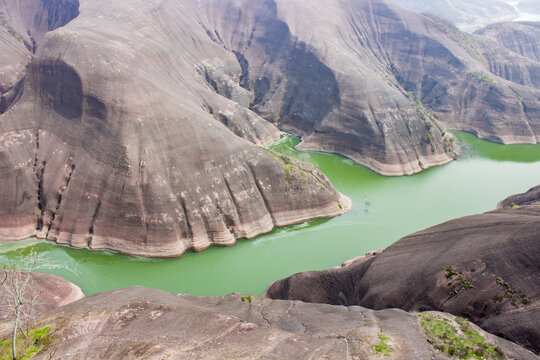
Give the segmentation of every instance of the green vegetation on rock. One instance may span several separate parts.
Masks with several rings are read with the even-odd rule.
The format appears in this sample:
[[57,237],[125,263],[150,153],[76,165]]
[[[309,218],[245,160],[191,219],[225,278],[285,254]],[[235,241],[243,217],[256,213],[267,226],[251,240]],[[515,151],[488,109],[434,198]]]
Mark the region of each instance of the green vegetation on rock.
[[376,354],[380,354],[384,356],[389,356],[392,352],[392,350],[387,343],[387,341],[391,339],[383,333],[379,333],[378,335],[379,341],[373,346],[375,355]]
[[[32,358],[41,351],[47,348],[51,341],[51,337],[49,334],[52,328],[48,326],[31,330],[26,334],[19,334],[16,341],[17,349],[18,359],[25,360]],[[12,360],[13,358],[11,347],[12,340],[10,339],[0,343],[0,360]]]
[[514,93],[518,99],[519,101],[522,97],[522,96],[517,90],[512,87],[509,88],[514,92]]
[[12,37],[18,41],[18,42],[23,43],[23,40],[16,31],[13,27],[9,20],[2,17],[0,17],[0,24]]
[[490,82],[488,83],[494,82],[494,80],[488,76],[484,74],[476,72],[471,73],[472,76],[480,79],[485,82]]
[[448,319],[442,316],[428,313],[419,313],[420,322],[424,329],[429,342],[438,350],[453,357],[461,359],[485,359],[500,360],[505,359],[499,349],[489,344],[484,337],[477,333],[466,319],[456,317],[454,321]]

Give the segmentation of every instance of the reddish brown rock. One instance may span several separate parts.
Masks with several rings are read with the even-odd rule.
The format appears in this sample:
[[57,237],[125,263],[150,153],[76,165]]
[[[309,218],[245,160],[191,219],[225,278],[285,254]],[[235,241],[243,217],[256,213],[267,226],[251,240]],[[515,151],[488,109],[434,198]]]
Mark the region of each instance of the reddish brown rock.
[[[167,1],[157,0],[36,1],[0,2],[16,34],[36,51],[26,73],[14,70],[24,54],[20,42],[6,64],[11,82],[9,102],[0,118],[0,239],[13,240],[34,235],[71,246],[112,250],[141,256],[178,256],[189,250],[234,244],[237,238],[250,238],[279,226],[342,214],[350,205],[320,172],[303,163],[260,149],[280,135],[276,125],[303,137],[299,148],[342,154],[385,175],[410,174],[451,161],[456,154],[451,136],[444,126],[470,131],[494,141],[537,143],[540,130],[540,94],[535,73],[539,63],[504,49],[490,53],[491,41],[466,35],[386,1],[316,1],[307,7],[306,1]],[[440,113],[439,121],[421,102]]]
[[[50,343],[35,358],[48,359],[51,354],[62,359],[83,359],[88,358],[111,359],[257,359],[261,358],[276,359],[380,359],[381,355],[375,351],[374,345],[380,341],[379,337],[381,333],[388,337],[386,342],[390,350],[385,359],[451,359],[429,344],[417,315],[394,309],[375,311],[356,306],[348,307],[243,297],[237,294],[223,297],[197,297],[170,294],[161,291],[136,287],[98,294],[49,312],[37,326],[51,326]],[[475,328],[477,332],[509,358],[536,359],[535,355],[512,343]],[[445,314],[438,315],[451,320],[452,316]]]

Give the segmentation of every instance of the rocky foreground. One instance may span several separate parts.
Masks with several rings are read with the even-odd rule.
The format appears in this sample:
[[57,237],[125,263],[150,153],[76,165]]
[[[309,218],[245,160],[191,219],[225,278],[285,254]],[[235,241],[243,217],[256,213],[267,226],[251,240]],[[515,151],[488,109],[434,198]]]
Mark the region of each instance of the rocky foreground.
[[[38,352],[34,359],[116,359],[379,359],[384,355],[384,359],[452,359],[438,350],[427,340],[433,335],[422,326],[418,315],[395,309],[375,311],[357,306],[350,307],[255,298],[232,294],[224,297],[196,297],[172,294],[150,289],[136,287],[98,294],[45,313],[35,324],[36,329],[48,329],[38,343]],[[487,350],[487,358],[538,359],[535,355],[517,345],[487,333],[478,328],[444,313],[423,313],[456,328],[479,334]]]
[[483,214],[460,218],[405,237],[383,251],[349,261],[343,267],[325,271],[300,273],[276,282],[267,290],[266,295],[271,298],[297,300],[321,303],[365,306],[373,309],[400,308],[409,311],[439,310],[466,317],[487,331],[532,349],[536,352],[540,352],[540,234],[540,187],[536,187],[526,193],[509,197],[500,203],[499,209]]

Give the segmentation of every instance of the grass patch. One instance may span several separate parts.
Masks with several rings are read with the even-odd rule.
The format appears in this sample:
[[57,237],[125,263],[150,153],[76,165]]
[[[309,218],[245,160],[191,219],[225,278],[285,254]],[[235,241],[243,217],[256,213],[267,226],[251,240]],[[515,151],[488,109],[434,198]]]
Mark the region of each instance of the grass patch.
[[476,72],[474,72],[470,74],[472,75],[472,76],[480,79],[485,82],[491,83],[495,81],[494,80],[488,76],[484,74]]
[[[49,334],[52,328],[48,326],[46,327],[30,330],[26,338],[23,334],[18,334],[16,344],[17,358],[21,360],[26,360],[30,359],[48,346],[52,340]],[[12,340],[9,339],[0,343],[0,360],[13,360],[12,349]]]
[[467,320],[456,316],[455,321],[459,328],[459,333],[453,322],[441,316],[424,313],[419,314],[421,324],[424,328],[427,337],[431,344],[438,350],[453,357],[464,359],[482,359],[503,360],[504,357],[499,349],[489,344],[484,337],[478,334]]
[[446,279],[450,279],[457,275],[457,274],[451,266],[449,266],[444,270],[446,271],[445,276]]
[[16,31],[13,27],[9,20],[8,20],[4,18],[0,18],[0,25],[16,40],[21,43],[23,43],[23,40]]
[[523,99],[522,98],[522,96],[517,90],[512,87],[509,88],[514,92],[514,93],[518,99],[519,100]]
[[373,346],[375,355],[376,354],[380,354],[384,356],[389,356],[392,352],[392,350],[387,343],[387,341],[391,339],[383,333],[378,333],[379,341]]

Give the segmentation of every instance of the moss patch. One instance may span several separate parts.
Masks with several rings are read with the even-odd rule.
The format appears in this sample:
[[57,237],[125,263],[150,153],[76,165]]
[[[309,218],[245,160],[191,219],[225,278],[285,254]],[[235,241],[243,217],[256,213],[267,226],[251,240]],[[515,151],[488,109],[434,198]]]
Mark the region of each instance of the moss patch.
[[501,360],[505,359],[500,350],[487,342],[485,338],[477,333],[466,319],[455,317],[455,323],[441,316],[425,313],[419,314],[420,322],[424,329],[429,342],[438,350],[448,355],[462,359],[486,359]]
[[[47,327],[39,328],[31,330],[26,338],[23,334],[18,334],[16,344],[18,359],[25,360],[30,359],[41,351],[47,348],[51,341],[51,337],[49,334],[52,328],[48,326]],[[9,339],[0,343],[0,360],[9,360],[13,359],[12,350],[12,340]]]
[[486,82],[490,82],[488,83],[494,82],[494,80],[488,76],[484,74],[476,72],[474,72],[470,74],[473,75],[471,76],[478,78],[483,81]]
[[373,347],[375,355],[376,354],[380,354],[384,356],[389,356],[392,352],[392,350],[387,343],[387,341],[391,339],[383,333],[378,333],[379,340]]

